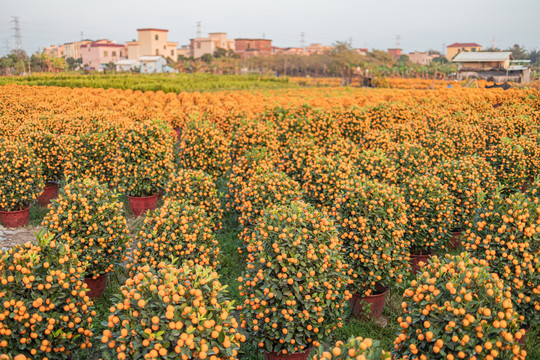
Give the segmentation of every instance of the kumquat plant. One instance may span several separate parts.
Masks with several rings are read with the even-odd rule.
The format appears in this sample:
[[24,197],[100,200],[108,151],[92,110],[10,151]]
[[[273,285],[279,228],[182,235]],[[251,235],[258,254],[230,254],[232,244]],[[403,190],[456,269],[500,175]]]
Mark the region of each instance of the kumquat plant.
[[382,349],[379,341],[368,338],[357,337],[349,339],[347,342],[338,341],[334,346],[327,350],[323,345],[317,349],[317,354],[312,357],[311,360],[378,360],[391,359],[391,353]]

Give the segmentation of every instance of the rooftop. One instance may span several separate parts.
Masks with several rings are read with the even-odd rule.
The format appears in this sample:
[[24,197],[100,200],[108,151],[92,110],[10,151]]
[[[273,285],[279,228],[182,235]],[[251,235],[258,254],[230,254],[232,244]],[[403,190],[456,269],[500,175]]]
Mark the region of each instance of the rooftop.
[[499,62],[507,60],[512,54],[511,52],[462,52],[454,57],[453,62]]
[[167,32],[169,31],[165,29],[149,28],[140,28],[142,29],[137,29],[137,31],[158,31]]
[[447,48],[458,47],[462,48],[463,47],[480,47],[482,46],[476,43],[454,43],[452,44],[447,46]]
[[151,61],[149,62],[157,61],[164,56],[141,56],[139,60],[144,61]]

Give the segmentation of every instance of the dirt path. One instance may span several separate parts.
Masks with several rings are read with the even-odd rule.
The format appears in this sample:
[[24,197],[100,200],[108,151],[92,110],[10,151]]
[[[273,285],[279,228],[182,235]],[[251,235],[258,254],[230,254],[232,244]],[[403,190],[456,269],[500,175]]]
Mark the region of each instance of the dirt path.
[[26,226],[22,228],[7,228],[0,225],[0,250],[6,250],[17,244],[23,244],[29,241],[35,242],[35,237],[34,233],[40,232],[41,227],[35,226]]

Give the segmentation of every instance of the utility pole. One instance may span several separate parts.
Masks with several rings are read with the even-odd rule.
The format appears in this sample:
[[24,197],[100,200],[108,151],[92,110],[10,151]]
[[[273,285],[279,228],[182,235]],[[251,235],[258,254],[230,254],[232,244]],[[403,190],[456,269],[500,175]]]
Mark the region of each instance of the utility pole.
[[491,49],[492,48],[493,50],[497,48],[497,46],[496,37],[493,37]]
[[201,21],[197,21],[197,29],[196,36],[197,38],[201,38],[202,37],[201,26]]
[[82,42],[84,39],[84,35],[83,31],[80,32],[81,40]]
[[11,23],[13,23],[13,27],[11,28],[14,32],[13,36],[14,40],[14,49],[18,51],[22,50],[22,38],[20,28],[19,17],[13,16],[12,17]]
[[301,33],[301,48],[304,48],[305,46],[305,33],[303,30]]
[[401,35],[396,35],[396,49],[400,49],[401,43]]

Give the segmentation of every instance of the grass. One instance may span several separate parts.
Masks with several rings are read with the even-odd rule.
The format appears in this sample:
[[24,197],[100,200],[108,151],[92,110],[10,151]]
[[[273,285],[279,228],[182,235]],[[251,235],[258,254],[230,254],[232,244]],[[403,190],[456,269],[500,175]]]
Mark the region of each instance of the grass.
[[91,88],[106,88],[128,89],[146,91],[162,91],[167,92],[198,91],[202,92],[228,90],[255,90],[293,88],[299,87],[297,83],[292,82],[286,77],[277,78],[268,76],[252,75],[216,75],[200,73],[190,74],[105,74],[95,73],[90,75],[76,74],[43,74],[39,75],[0,77],[0,85],[10,84],[69,87],[74,88],[86,87]]

